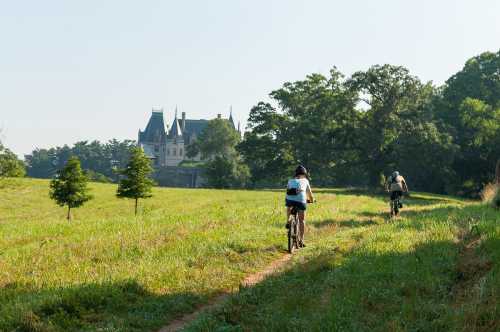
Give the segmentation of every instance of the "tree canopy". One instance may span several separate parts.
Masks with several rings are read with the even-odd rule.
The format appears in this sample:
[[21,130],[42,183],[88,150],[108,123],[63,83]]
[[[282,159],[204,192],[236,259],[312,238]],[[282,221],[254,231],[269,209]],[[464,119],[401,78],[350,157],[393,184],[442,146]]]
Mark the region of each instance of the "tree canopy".
[[248,130],[238,148],[250,170],[253,185],[281,185],[299,162],[311,170],[315,183],[321,185],[365,185],[377,187],[386,175],[397,169],[418,189],[442,193],[476,194],[482,186],[494,178],[495,165],[500,156],[500,52],[494,53],[486,52],[467,61],[463,69],[451,77],[442,88],[427,82],[423,82],[402,66],[376,65],[345,78],[335,67],[328,77],[318,74],[310,74],[303,80],[285,84],[269,94],[271,102],[259,102],[251,109],[248,121]]

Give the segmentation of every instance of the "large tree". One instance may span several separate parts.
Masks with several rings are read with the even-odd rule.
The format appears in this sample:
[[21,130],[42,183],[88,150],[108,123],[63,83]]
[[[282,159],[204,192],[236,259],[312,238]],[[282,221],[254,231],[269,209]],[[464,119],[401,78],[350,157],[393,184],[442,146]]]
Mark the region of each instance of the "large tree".
[[208,186],[218,188],[237,188],[246,186],[249,176],[248,166],[243,163],[240,155],[236,149],[236,145],[241,141],[240,135],[226,119],[215,119],[209,121],[207,126],[203,131],[195,142],[188,147],[188,156],[192,157],[200,153],[205,162],[206,174],[208,182]]
[[200,152],[202,159],[210,159],[216,156],[225,156],[233,154],[235,147],[241,139],[240,135],[226,119],[221,119],[217,118],[217,119],[210,120],[196,141],[188,147],[188,157],[194,157]]
[[437,114],[447,126],[446,130],[453,136],[454,142],[460,149],[453,163],[456,185],[455,190],[464,193],[473,193],[478,191],[484,184],[493,180],[494,176],[493,171],[499,156],[498,148],[500,144],[498,139],[500,135],[499,120],[500,98],[500,51],[495,53],[485,52],[468,60],[462,69],[447,80],[442,90],[441,99],[437,105]]
[[[401,157],[397,152],[400,148],[400,136],[409,125],[418,128],[418,122],[431,121],[431,116],[428,112],[428,105],[432,99],[434,92],[433,87],[429,84],[424,84],[416,77],[411,75],[406,68],[399,66],[385,65],[381,66],[377,65],[366,70],[354,73],[348,83],[351,88],[358,93],[360,102],[365,104],[362,125],[360,129],[361,139],[359,144],[364,165],[369,173],[369,184],[378,187],[381,177],[400,165]],[[420,126],[421,129],[427,126]]]
[[346,180],[347,168],[344,167],[349,159],[356,158],[356,129],[359,125],[360,115],[355,109],[355,93],[345,87],[343,75],[334,68],[328,77],[318,74],[308,75],[305,80],[285,84],[281,88],[270,93],[273,103],[259,103],[251,110],[248,122],[251,132],[246,134],[244,140],[239,148],[252,171],[252,178],[255,183],[281,183],[292,174],[293,168],[300,162],[313,171],[317,183],[330,184],[335,180]]

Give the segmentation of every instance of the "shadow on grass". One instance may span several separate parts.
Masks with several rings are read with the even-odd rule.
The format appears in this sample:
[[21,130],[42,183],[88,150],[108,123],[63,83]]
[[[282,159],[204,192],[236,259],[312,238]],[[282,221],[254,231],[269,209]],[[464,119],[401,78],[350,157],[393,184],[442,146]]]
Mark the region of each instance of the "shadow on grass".
[[[500,289],[494,279],[486,285],[480,298],[470,292],[471,297],[460,303],[454,298],[453,291],[457,284],[462,282],[458,267],[460,256],[460,245],[452,241],[428,240],[408,251],[401,252],[382,250],[386,245],[383,239],[371,238],[371,244],[344,255],[338,250],[323,248],[313,259],[296,261],[295,267],[283,273],[269,278],[256,286],[242,289],[240,293],[231,297],[223,307],[201,317],[186,331],[380,331],[452,331],[463,330],[492,331],[499,326],[500,307],[495,305],[495,296]],[[500,248],[500,239],[490,239],[487,245],[491,248]],[[475,290],[475,283],[482,279],[471,280],[470,288]],[[495,273],[486,271],[493,278]]]
[[88,284],[72,287],[35,290],[31,290],[29,285],[10,284],[0,290],[1,301],[0,317],[0,331],[73,331],[88,330],[125,331],[154,331],[176,316],[193,310],[197,304],[203,301],[202,297],[188,293],[180,293],[168,295],[157,295],[146,290],[134,280],[120,282],[100,284]]

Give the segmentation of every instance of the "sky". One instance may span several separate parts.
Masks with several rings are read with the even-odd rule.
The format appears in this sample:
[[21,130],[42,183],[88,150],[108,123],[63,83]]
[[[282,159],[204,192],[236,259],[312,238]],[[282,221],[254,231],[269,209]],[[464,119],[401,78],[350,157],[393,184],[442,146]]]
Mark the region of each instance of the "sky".
[[466,60],[485,51],[498,51],[500,47],[500,0],[422,0],[416,1],[394,0],[240,0],[184,1],[70,0],[0,0],[0,140],[21,157],[36,148],[46,148],[68,144],[81,140],[137,139],[137,131],[145,127],[153,108],[163,108],[166,122],[172,123],[175,107],[187,113],[187,119],[214,118],[219,112],[228,117],[230,105],[233,109],[233,116],[244,124],[250,109],[261,100],[267,101],[270,92],[281,87],[284,82],[304,79],[310,72],[327,74],[334,65],[347,76],[376,64],[403,65],[419,78],[439,85],[462,68]]

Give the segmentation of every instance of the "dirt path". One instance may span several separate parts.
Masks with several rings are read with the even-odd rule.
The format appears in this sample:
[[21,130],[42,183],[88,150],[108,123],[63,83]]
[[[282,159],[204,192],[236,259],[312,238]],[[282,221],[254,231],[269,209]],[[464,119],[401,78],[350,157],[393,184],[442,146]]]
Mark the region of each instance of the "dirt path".
[[[161,328],[158,332],[169,332],[180,331],[188,324],[193,321],[202,313],[214,309],[221,304],[231,295],[237,293],[236,289],[235,291],[228,291],[212,299],[207,303],[196,308],[195,311],[171,322],[170,324]],[[243,287],[249,287],[257,284],[262,281],[267,277],[281,270],[292,257],[289,253],[272,262],[261,271],[248,275],[239,285]]]

